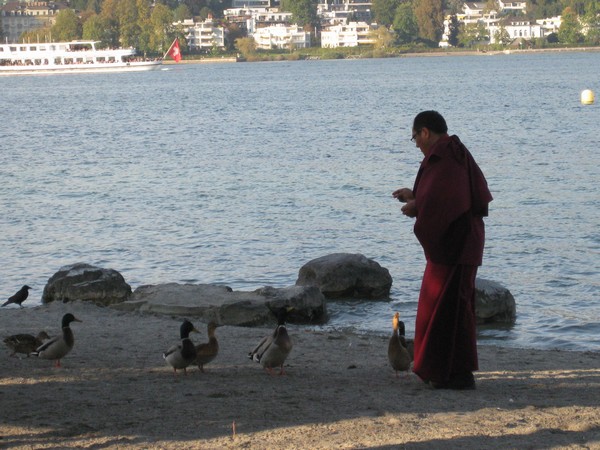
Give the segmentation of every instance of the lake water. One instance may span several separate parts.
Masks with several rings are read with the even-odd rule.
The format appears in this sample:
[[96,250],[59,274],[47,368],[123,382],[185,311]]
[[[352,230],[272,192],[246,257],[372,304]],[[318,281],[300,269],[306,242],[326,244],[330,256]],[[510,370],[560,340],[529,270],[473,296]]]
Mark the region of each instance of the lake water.
[[590,88],[600,96],[600,53],[512,55],[169,66],[151,73],[80,75],[2,78],[1,84],[0,223],[0,299],[9,297],[25,282],[34,288],[29,305],[39,304],[44,284],[62,266],[80,261],[120,271],[134,290],[138,285],[169,282],[224,283],[237,290],[251,290],[266,285],[281,287],[295,284],[299,268],[309,260],[334,252],[362,253],[388,268],[394,280],[390,302],[332,302],[330,328],[389,334],[392,312],[399,310],[412,337],[418,292],[425,259],[412,231],[412,220],[400,215],[400,204],[390,197],[395,188],[412,185],[422,154],[409,140],[413,115],[424,109],[438,109],[446,118],[451,132],[459,135],[481,165],[495,198],[488,216],[486,250],[478,276],[500,282],[516,297],[518,317],[515,326],[480,329],[480,342],[509,346],[590,350],[600,350],[600,205],[599,106],[581,106],[580,91]]

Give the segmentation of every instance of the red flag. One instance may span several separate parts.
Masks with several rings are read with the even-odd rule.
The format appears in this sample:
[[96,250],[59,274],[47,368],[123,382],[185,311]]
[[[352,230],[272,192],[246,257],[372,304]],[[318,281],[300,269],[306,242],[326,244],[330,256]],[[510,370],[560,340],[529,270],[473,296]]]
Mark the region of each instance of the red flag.
[[175,39],[172,44],[168,52],[166,53],[172,57],[175,62],[180,62],[181,59],[181,55],[179,43],[177,39]]

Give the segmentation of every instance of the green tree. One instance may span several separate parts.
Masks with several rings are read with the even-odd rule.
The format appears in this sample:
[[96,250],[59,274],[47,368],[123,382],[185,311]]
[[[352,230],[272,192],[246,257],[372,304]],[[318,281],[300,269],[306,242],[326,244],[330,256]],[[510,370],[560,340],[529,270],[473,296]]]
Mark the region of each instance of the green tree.
[[454,47],[458,46],[459,42],[458,38],[460,31],[460,23],[456,15],[454,13],[450,18],[448,27],[449,31],[448,36],[448,44]]
[[540,19],[557,16],[561,14],[562,9],[564,8],[559,0],[529,0],[527,4],[527,12],[529,17],[533,19]]
[[[151,50],[154,51],[164,52],[168,49],[176,35],[173,25],[173,12],[165,5],[159,3],[155,5],[152,11],[150,20],[151,24],[150,45]],[[179,44],[182,45],[184,40]]]
[[600,44],[600,18],[597,5],[595,1],[592,1],[587,4],[586,9],[586,13],[582,18],[582,22],[585,26],[586,30],[585,39],[586,42],[592,45],[596,45]]
[[80,21],[73,9],[63,9],[58,14],[55,22],[51,29],[52,36],[53,40],[60,41],[67,41],[79,39],[81,38],[82,28]]
[[419,36],[424,39],[430,41],[433,45],[437,45],[443,33],[443,22],[444,18],[443,13],[443,4],[442,0],[415,0],[414,9],[414,13],[419,29]]
[[444,2],[445,8],[449,14],[456,14],[461,13],[465,2],[463,1],[465,0],[447,0]]
[[282,11],[291,12],[292,14],[292,21],[297,24],[307,29],[315,30],[319,24],[319,20],[317,14],[317,4],[315,0],[281,0],[281,4],[280,4]]
[[[151,12],[148,0],[136,0],[137,12],[137,23],[139,31],[139,34],[137,38],[136,48],[144,53],[156,51],[156,49],[152,47],[152,39],[153,27],[151,21]],[[161,4],[155,4],[155,8]]]
[[109,42],[111,47],[116,47],[120,45],[120,39],[119,18],[117,9],[118,7],[118,0],[105,0],[102,2],[100,15],[105,21],[107,28],[106,30]]
[[395,37],[394,33],[390,31],[386,26],[380,26],[375,29],[371,30],[369,34],[371,38],[374,42],[374,48],[379,50],[391,47],[395,41]]
[[500,13],[500,8],[497,0],[487,0],[484,7],[483,12],[484,14],[488,14],[492,12]]
[[20,42],[33,42],[31,43],[40,42],[50,42],[52,39],[51,27],[39,28],[25,32],[24,32],[19,36]]
[[236,39],[235,43],[235,47],[242,56],[247,59],[251,59],[256,53],[257,44],[253,37],[244,37]]
[[85,10],[89,12],[98,14],[101,10],[101,1],[99,0],[87,0],[86,6]]
[[458,35],[459,45],[466,47],[472,47],[483,41],[488,41],[488,33],[483,23],[471,23],[469,24],[465,24],[461,29]]
[[82,11],[86,9],[87,5],[87,0],[71,0],[69,3],[69,7],[75,11]]
[[107,20],[99,15],[93,14],[87,19],[83,25],[82,35],[83,39],[100,41],[103,48],[111,45],[111,37],[109,31],[110,28],[107,23]]
[[561,24],[558,31],[559,42],[566,44],[575,44],[581,41],[582,37],[581,32],[581,26],[579,22],[577,14],[569,7],[568,7],[563,10]]
[[226,30],[225,31],[225,45],[227,50],[231,51],[236,48],[236,41],[240,38],[245,37],[244,31],[236,24],[226,23],[225,26]]
[[200,9],[199,16],[202,20],[206,20],[207,19],[209,15],[213,15],[213,11],[208,7],[206,6]]
[[138,8],[135,0],[120,0],[117,5],[117,12],[119,24],[119,39],[123,47],[138,47],[140,32],[141,31],[138,22]]
[[401,4],[397,7],[394,18],[393,27],[396,35],[396,39],[399,44],[405,44],[413,42],[418,39],[419,28],[415,18],[411,4],[407,2]]
[[394,21],[395,14],[397,9],[400,4],[399,0],[372,0],[372,14],[373,18],[378,25],[382,25],[388,27],[392,25]]
[[580,16],[585,14],[586,0],[568,0],[565,4],[566,7],[570,7],[573,12],[577,15]]
[[510,35],[509,34],[505,27],[503,25],[498,28],[494,35],[494,39],[496,43],[503,46],[507,46],[511,41]]
[[177,6],[173,12],[173,18],[174,22],[182,22],[185,20],[190,19],[193,17],[191,12],[189,8],[186,4],[181,4]]

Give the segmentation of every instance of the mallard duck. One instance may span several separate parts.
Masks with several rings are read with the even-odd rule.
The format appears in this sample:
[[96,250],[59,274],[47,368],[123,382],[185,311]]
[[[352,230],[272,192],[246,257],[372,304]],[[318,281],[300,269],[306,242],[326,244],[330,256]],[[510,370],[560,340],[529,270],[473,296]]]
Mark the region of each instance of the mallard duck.
[[397,311],[393,317],[393,332],[388,345],[388,358],[391,365],[395,372],[398,378],[398,371],[408,371],[410,367],[411,357],[408,351],[405,336],[405,326],[403,322],[399,320],[400,315]]
[[283,364],[290,353],[292,349],[292,342],[288,334],[285,324],[287,315],[291,308],[283,307],[275,311],[271,311],[277,316],[278,325],[272,334],[265,337],[259,343],[249,354],[249,358],[259,363],[271,374],[274,367],[280,367],[280,375],[284,374]]
[[217,327],[216,323],[211,321],[207,327],[208,337],[209,339],[207,343],[200,344],[195,347],[196,351],[196,362],[201,372],[204,372],[203,366],[207,364],[213,360],[217,356],[219,349],[219,345],[217,340],[215,336],[215,331]]
[[49,335],[45,331],[41,331],[36,337],[30,334],[18,334],[6,337],[3,342],[14,352],[9,356],[14,356],[18,353],[27,354],[28,357],[38,348],[42,345],[44,341],[50,339]]
[[70,352],[74,345],[74,336],[69,324],[75,321],[76,322],[83,322],[70,313],[66,313],[62,319],[62,334],[45,342],[33,352],[31,354],[44,359],[56,360],[55,367],[61,367],[61,359]]
[[23,308],[22,304],[28,297],[28,290],[33,289],[25,284],[23,287],[12,296],[4,303],[1,306],[3,307],[12,303],[17,304],[22,308]]
[[173,367],[175,376],[177,369],[183,369],[185,374],[187,375],[186,368],[195,361],[196,355],[196,350],[194,345],[188,336],[192,332],[198,332],[198,331],[189,320],[185,319],[180,327],[180,334],[181,342],[178,344],[173,346],[163,353],[163,357],[167,362],[167,363]]

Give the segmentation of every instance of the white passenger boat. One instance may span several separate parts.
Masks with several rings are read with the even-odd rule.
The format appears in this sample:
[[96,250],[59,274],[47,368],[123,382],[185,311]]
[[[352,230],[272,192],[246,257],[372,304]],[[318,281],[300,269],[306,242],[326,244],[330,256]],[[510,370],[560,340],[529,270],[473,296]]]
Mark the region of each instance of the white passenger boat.
[[18,75],[68,73],[89,73],[110,72],[143,71],[158,69],[162,63],[162,58],[148,59],[137,56],[134,48],[102,49],[97,48],[98,42],[94,41],[70,41],[72,42],[0,44],[0,75]]

